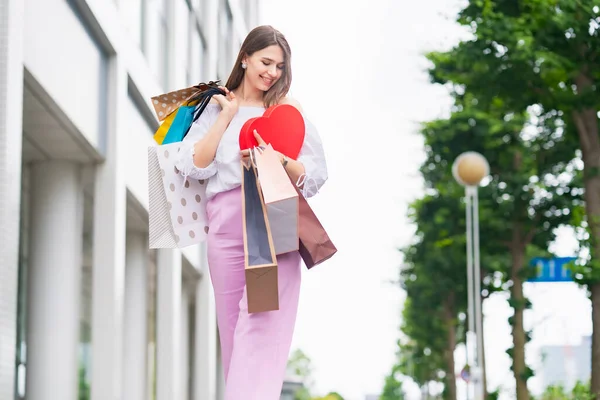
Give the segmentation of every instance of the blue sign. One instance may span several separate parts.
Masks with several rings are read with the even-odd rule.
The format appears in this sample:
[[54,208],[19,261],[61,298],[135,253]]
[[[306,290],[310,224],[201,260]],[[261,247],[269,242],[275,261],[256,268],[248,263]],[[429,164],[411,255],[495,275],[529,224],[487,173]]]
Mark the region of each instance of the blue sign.
[[576,257],[543,258],[539,257],[531,260],[530,265],[537,270],[536,276],[527,280],[530,282],[572,282],[573,280],[571,271],[567,268],[567,264],[571,263],[577,259]]

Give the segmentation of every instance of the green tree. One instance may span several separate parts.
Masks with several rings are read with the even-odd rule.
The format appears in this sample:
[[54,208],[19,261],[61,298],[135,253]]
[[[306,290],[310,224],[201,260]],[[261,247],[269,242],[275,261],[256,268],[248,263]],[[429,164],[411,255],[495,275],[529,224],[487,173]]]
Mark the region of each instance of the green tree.
[[[456,108],[449,119],[433,121],[423,130],[426,144],[430,150],[431,162],[450,167],[459,154],[467,150],[472,150],[484,154],[490,163],[491,181],[481,192],[482,200],[491,201],[489,205],[481,204],[481,222],[482,264],[496,267],[506,282],[505,287],[510,288],[510,303],[515,315],[511,318],[513,346],[509,353],[513,359],[513,367],[519,400],[528,399],[526,382],[533,372],[525,365],[525,344],[530,340],[523,324],[523,312],[529,305],[523,294],[523,284],[532,270],[528,268],[527,251],[532,246],[543,250],[554,238],[554,228],[568,222],[572,200],[569,195],[570,189],[564,180],[553,179],[566,168],[549,161],[554,150],[553,141],[548,138],[556,134],[552,125],[539,122],[535,134],[528,134],[526,127],[533,117],[525,112],[517,113],[504,107],[504,103],[498,99],[485,109],[477,99],[468,94],[463,96],[456,96]],[[510,260],[500,257],[502,253],[509,255]],[[431,59],[435,61],[438,55],[431,55]],[[434,72],[439,73],[437,63]],[[437,165],[431,174],[439,170]]]
[[289,373],[296,376],[307,380],[312,381],[313,368],[311,359],[300,349],[297,349],[293,351],[288,360],[287,369]]
[[293,351],[288,360],[287,369],[288,375],[296,377],[302,380],[304,386],[295,393],[295,400],[345,400],[336,392],[331,392],[323,397],[313,397],[311,391],[314,383],[313,378],[313,373],[314,369],[310,357],[300,349],[297,349]]
[[559,385],[554,385],[547,387],[543,394],[540,396],[540,400],[591,400],[595,397],[591,395],[589,384],[582,384],[581,382],[577,382],[570,394],[563,387]]
[[[465,312],[467,295],[465,224],[464,190],[454,182],[449,163],[438,155],[433,147],[426,145],[427,158],[421,169],[429,193],[423,198],[414,202],[410,208],[410,218],[416,227],[415,242],[403,251],[406,264],[401,273],[401,281],[408,298],[404,307],[402,332],[410,338],[410,343],[405,343],[402,353],[411,355],[402,357],[401,370],[422,386],[427,385],[430,380],[443,380],[445,387],[444,398],[456,400],[456,390],[454,352],[457,344],[464,341],[464,325],[457,317]],[[483,298],[502,288],[498,279],[493,279],[495,272],[502,270],[507,263],[506,250],[493,241],[484,241],[482,245],[482,275]],[[486,222],[485,232],[493,231],[497,223],[493,222],[495,206],[488,195],[482,198],[482,217]],[[433,122],[425,125],[423,135],[437,124]],[[424,359],[421,352],[426,352]]]
[[297,349],[293,351],[288,360],[287,367],[287,374],[302,379],[303,387],[295,393],[295,400],[311,400],[311,396],[310,391],[313,385],[313,368],[311,360],[301,349]]
[[398,366],[394,365],[389,375],[385,378],[385,382],[384,387],[382,393],[379,398],[379,400],[404,400],[405,396],[402,385],[402,381],[399,376],[400,374]]
[[460,198],[435,194],[416,201],[411,208],[411,218],[417,228],[417,242],[404,251],[406,266],[401,273],[402,286],[408,296],[404,306],[402,331],[414,342],[413,347],[427,358],[427,362],[415,368],[414,356],[405,360],[404,371],[408,372],[408,366],[412,369],[411,377],[421,385],[425,385],[431,380],[438,380],[442,375],[448,392],[448,399],[456,400],[456,392],[454,351],[458,342],[457,333],[459,326],[458,313],[464,311],[466,304],[466,291],[464,221]]
[[344,398],[336,392],[331,392],[329,393],[323,397],[316,397],[310,400],[344,400]]
[[[600,88],[600,5],[594,0],[470,0],[458,19],[458,23],[471,28],[474,38],[461,43],[450,51],[431,57],[436,66],[431,75],[440,83],[453,82],[457,93],[470,93],[481,103],[492,104],[500,99],[508,109],[521,110],[534,105],[539,108],[540,117],[554,122],[557,127],[554,134],[559,140],[553,155],[555,161],[569,162],[574,156],[574,148],[579,147],[584,167],[585,206],[591,259],[582,271],[589,290],[593,308],[592,365],[591,389],[594,394],[600,393],[600,265],[597,260],[600,255],[600,141],[598,117],[600,98],[597,93]],[[526,391],[522,379],[517,379],[519,399],[524,398]],[[522,372],[521,365],[514,366]]]
[[[447,164],[443,162],[437,163],[438,157],[428,147],[427,152],[429,161],[422,168],[424,177],[431,187],[425,197],[413,203],[410,209],[411,220],[417,228],[415,243],[403,252],[406,264],[401,274],[401,281],[408,298],[404,306],[402,331],[413,341],[412,347],[419,347],[422,351],[434,353],[434,357],[419,367],[420,372],[415,370],[411,358],[404,360],[411,368],[413,378],[423,386],[432,377],[444,376],[445,391],[444,398],[456,400],[456,390],[454,352],[457,344],[464,341],[465,321],[461,322],[458,316],[466,311],[467,294],[465,224],[465,208],[462,200],[465,191],[454,182]],[[506,251],[494,241],[483,241],[482,246],[482,297],[486,298],[495,291],[502,290],[501,281],[493,278],[507,263]],[[493,231],[495,214],[492,199],[488,196],[482,199],[482,216],[487,225],[483,232]]]
[[87,381],[86,376],[86,370],[84,366],[80,365],[78,372],[78,385],[79,389],[78,392],[78,396],[79,400],[89,400],[91,397],[91,390],[90,385]]

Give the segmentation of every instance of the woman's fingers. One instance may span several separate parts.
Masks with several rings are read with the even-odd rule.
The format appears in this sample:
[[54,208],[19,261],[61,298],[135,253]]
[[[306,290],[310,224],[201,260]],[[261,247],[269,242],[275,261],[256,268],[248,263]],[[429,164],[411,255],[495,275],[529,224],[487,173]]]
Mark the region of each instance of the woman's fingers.
[[227,101],[224,95],[218,94],[216,94],[212,96],[218,103],[222,105],[227,102]]
[[256,139],[260,147],[261,146],[265,146],[266,144],[265,142],[259,134],[255,128],[254,132],[254,136]]

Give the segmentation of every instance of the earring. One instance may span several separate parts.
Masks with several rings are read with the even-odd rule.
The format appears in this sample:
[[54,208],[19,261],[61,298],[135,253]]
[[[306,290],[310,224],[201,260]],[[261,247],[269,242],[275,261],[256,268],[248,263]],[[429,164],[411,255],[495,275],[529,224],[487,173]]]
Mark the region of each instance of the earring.
[[247,64],[243,62],[242,64],[242,68],[245,69],[247,68]]

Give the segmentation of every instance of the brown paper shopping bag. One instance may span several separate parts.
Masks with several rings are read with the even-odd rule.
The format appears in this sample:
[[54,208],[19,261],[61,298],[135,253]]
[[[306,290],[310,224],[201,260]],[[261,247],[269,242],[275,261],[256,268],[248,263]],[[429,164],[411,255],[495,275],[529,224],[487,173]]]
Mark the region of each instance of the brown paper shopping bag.
[[310,269],[315,266],[322,263],[332,257],[338,251],[326,231],[303,195],[297,187],[296,189],[299,195],[299,235],[300,239],[299,248],[299,252],[307,268]]
[[263,200],[254,165],[246,166],[242,161],[241,165],[242,173],[242,201],[243,223],[243,237],[245,256],[245,270],[248,311],[250,313],[277,310],[279,309],[277,261],[274,248],[266,207]]
[[276,255],[299,250],[298,220],[299,208],[299,196],[288,175],[271,145],[267,145],[263,150],[258,149],[253,153],[259,180],[260,186],[266,207]]
[[194,99],[194,97],[212,87],[217,87],[220,81],[211,81],[207,83],[200,83],[197,85],[155,96],[151,98],[158,120],[162,121],[174,111],[178,109],[183,104]]

